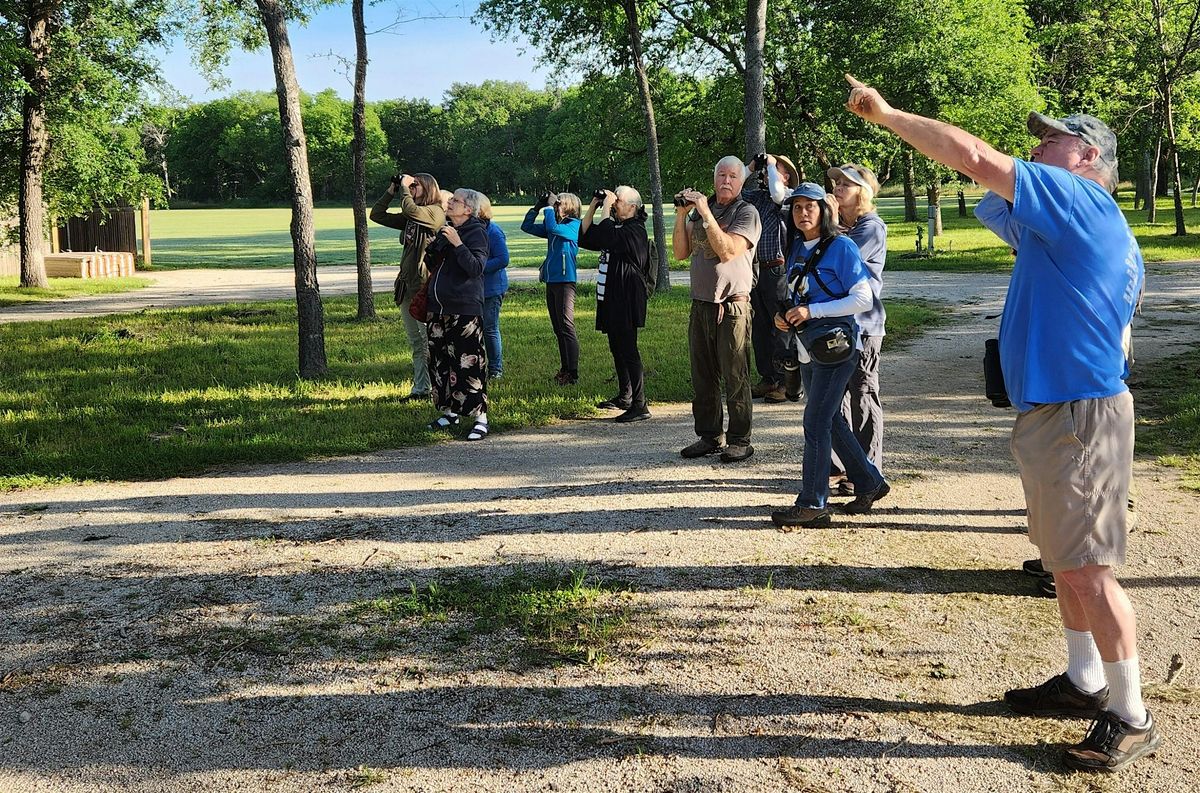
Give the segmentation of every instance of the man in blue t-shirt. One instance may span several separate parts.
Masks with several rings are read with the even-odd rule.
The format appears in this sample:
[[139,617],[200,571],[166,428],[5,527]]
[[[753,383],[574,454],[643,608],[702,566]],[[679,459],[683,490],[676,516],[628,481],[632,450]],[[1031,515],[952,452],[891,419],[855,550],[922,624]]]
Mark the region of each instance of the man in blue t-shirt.
[[1067,748],[1063,759],[1072,769],[1112,771],[1156,750],[1162,738],[1141,697],[1134,610],[1111,568],[1125,559],[1126,516],[1133,448],[1133,401],[1124,380],[1128,372],[1121,338],[1131,319],[1144,276],[1141,253],[1111,193],[1117,181],[1116,139],[1111,130],[1092,115],[1074,115],[1059,120],[1031,112],[1027,128],[1040,141],[1028,162],[1016,160],[957,127],[892,108],[877,91],[847,75],[852,89],[846,106],[857,115],[888,128],[925,155],[973,179],[992,192],[981,217],[1018,252],[1001,322],[1000,357],[1010,400],[1019,412],[1010,441],[1025,492],[1031,541],[1039,547],[1045,569],[1053,573],[1068,652],[1068,670],[1035,687],[1006,691],[1005,700],[1014,711],[1027,715],[1093,717],[1094,721],[1083,741]]

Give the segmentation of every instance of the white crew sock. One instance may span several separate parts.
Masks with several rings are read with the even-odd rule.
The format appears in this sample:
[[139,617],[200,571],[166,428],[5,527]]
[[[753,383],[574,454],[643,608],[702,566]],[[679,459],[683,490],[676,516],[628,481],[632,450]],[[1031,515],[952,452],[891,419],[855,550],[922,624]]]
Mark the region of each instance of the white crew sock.
[[486,425],[488,424],[488,418],[486,412],[480,412],[474,419],[474,421],[481,424]]
[[1100,691],[1105,685],[1105,670],[1091,631],[1082,632],[1064,628],[1068,655],[1068,663],[1067,674],[1071,682],[1084,693],[1094,693]]
[[1137,727],[1145,726],[1147,719],[1147,714],[1142,697],[1138,657],[1136,655],[1121,661],[1103,663],[1104,673],[1110,689],[1110,697],[1107,709],[1132,726]]

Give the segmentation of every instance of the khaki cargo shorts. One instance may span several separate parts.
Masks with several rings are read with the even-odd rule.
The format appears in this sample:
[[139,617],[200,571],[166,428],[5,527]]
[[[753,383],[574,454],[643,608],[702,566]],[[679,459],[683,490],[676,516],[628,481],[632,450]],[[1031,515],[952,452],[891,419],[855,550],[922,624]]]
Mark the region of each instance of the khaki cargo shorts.
[[1044,568],[1052,573],[1092,565],[1118,565],[1125,561],[1127,534],[1126,524],[1134,441],[1134,415],[1132,395],[1127,392],[1109,397],[1041,405],[1018,416],[1009,443],[1020,472],[1027,505],[1030,541],[1039,548]]

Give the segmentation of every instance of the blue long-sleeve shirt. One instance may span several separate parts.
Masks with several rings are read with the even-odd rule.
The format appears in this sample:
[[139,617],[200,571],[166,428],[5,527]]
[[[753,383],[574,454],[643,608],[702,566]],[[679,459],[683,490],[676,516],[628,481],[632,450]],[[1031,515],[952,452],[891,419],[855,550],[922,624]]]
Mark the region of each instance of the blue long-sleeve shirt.
[[578,251],[578,243],[581,221],[576,218],[569,218],[560,222],[553,207],[546,207],[543,211],[543,223],[534,222],[537,212],[536,206],[528,211],[521,226],[522,231],[548,240],[547,255],[541,267],[540,279],[548,283],[573,283],[577,281],[576,262]]
[[511,262],[505,234],[497,223],[493,222],[488,225],[488,235],[490,254],[485,264],[484,271],[484,297],[489,298],[504,294],[508,288],[507,266]]

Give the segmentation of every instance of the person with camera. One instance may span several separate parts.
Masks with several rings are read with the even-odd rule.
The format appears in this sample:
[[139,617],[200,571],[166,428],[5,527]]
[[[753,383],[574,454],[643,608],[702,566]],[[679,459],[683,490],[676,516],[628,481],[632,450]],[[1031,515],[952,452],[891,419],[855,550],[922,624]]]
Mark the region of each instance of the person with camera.
[[499,315],[503,300],[508,288],[507,267],[511,261],[505,233],[498,223],[493,222],[493,208],[490,200],[486,195],[480,194],[481,204],[476,217],[486,221],[490,253],[484,269],[484,335],[488,366],[488,379],[495,380],[503,377],[502,342],[499,325]]
[[[624,411],[613,420],[619,423],[642,421],[651,417],[645,399],[643,369],[637,340],[638,329],[645,326],[648,296],[653,292],[658,267],[651,261],[649,240],[645,225],[646,215],[639,192],[628,186],[618,186],[615,191],[597,190],[582,217],[580,245],[585,249],[600,251],[596,288],[596,328],[607,335],[617,377],[618,394],[598,404],[601,409],[619,409]],[[597,207],[601,208],[601,221],[593,222]]]
[[[778,304],[786,295],[786,272],[783,242],[785,232],[783,215],[780,205],[790,190],[800,182],[794,165],[785,156],[760,153],[748,164],[750,174],[740,197],[753,205],[759,214],[762,230],[755,252],[757,279],[751,294],[752,320],[752,345],[759,382],[752,387],[752,395],[769,403],[782,403],[787,398],[777,362],[781,349],[782,333],[775,327],[773,319]],[[799,395],[792,395],[798,401]]]
[[846,107],[868,121],[886,127],[926,156],[972,178],[1005,203],[1006,211],[987,224],[1017,251],[1001,320],[998,351],[1009,401],[1018,412],[1010,442],[1025,493],[1030,540],[1038,547],[1044,569],[1053,573],[1067,652],[1067,669],[1039,685],[1006,691],[1004,700],[1013,711],[1025,715],[1093,718],[1084,740],[1066,748],[1062,760],[1071,769],[1112,772],[1156,751],[1163,737],[1142,698],[1134,608],[1112,569],[1125,561],[1134,431],[1134,402],[1127,386],[1128,363],[1122,337],[1133,316],[1146,271],[1139,246],[1111,193],[1117,184],[1117,139],[1109,127],[1095,117],[1080,113],[1057,119],[1031,111],[1025,123],[1038,142],[1028,162],[1008,156],[956,126],[895,109],[874,89],[847,75],[851,89]]
[[[399,230],[402,249],[399,272],[394,285],[394,301],[398,305],[412,352],[413,376],[411,392],[403,400],[429,399],[431,391],[427,337],[425,325],[410,315],[411,301],[429,276],[425,261],[426,249],[446,220],[437,180],[428,173],[400,174],[393,177],[387,190],[370,210],[369,217],[375,223]],[[401,208],[398,213],[387,209],[396,195],[400,197]]]
[[[879,390],[879,372],[881,347],[885,333],[886,312],[881,301],[882,275],[886,260],[887,226],[875,211],[875,198],[879,190],[878,180],[870,169],[853,162],[827,170],[838,205],[839,226],[845,235],[857,244],[868,272],[872,295],[872,306],[855,317],[860,330],[860,353],[857,367],[850,379],[842,406],[842,412],[866,454],[878,470],[883,471],[883,413]],[[847,479],[839,457],[835,453],[832,460],[830,488],[842,495],[854,495],[854,485]]]
[[827,502],[831,451],[839,453],[858,495],[842,509],[853,514],[868,513],[875,502],[887,495],[891,488],[865,454],[840,411],[847,384],[857,366],[860,353],[855,315],[870,308],[872,297],[869,276],[857,246],[837,228],[836,200],[819,185],[807,181],[794,190],[784,202],[788,210],[788,295],[775,316],[776,327],[789,335],[785,368],[791,373],[803,370],[806,395],[803,423],[804,445],[801,491],[793,507],[772,513],[772,521],[781,528],[830,526],[831,517]]
[[[675,195],[676,214],[672,236],[673,253],[678,260],[689,259],[692,303],[689,317],[688,336],[693,391],[692,410],[697,441],[680,450],[685,459],[720,453],[720,461],[733,464],[751,458],[752,399],[748,365],[751,320],[750,295],[754,280],[753,266],[754,248],[761,234],[761,224],[757,210],[740,197],[747,169],[738,157],[726,156],[714,168],[714,195],[709,197],[690,187]],[[729,417],[726,432],[721,398],[723,383]]]
[[[528,211],[521,226],[523,232],[548,240],[547,254],[540,270],[540,280],[546,284],[547,307],[558,344],[561,366],[554,380],[560,385],[574,385],[578,380],[579,347],[574,322],[574,312],[576,293],[576,262],[579,244],[581,202],[575,194],[565,192],[560,194],[548,193],[541,196],[535,206]],[[535,222],[539,211],[542,215],[542,222]]]
[[478,217],[487,198],[475,190],[458,189],[450,200],[446,224],[428,246],[428,262],[431,272],[427,290],[427,331],[430,347],[430,367],[434,391],[434,402],[442,414],[428,425],[431,430],[445,430],[458,425],[464,415],[474,422],[464,438],[470,441],[481,440],[488,435],[487,359],[483,338],[484,274],[490,251],[487,229],[490,221]]

